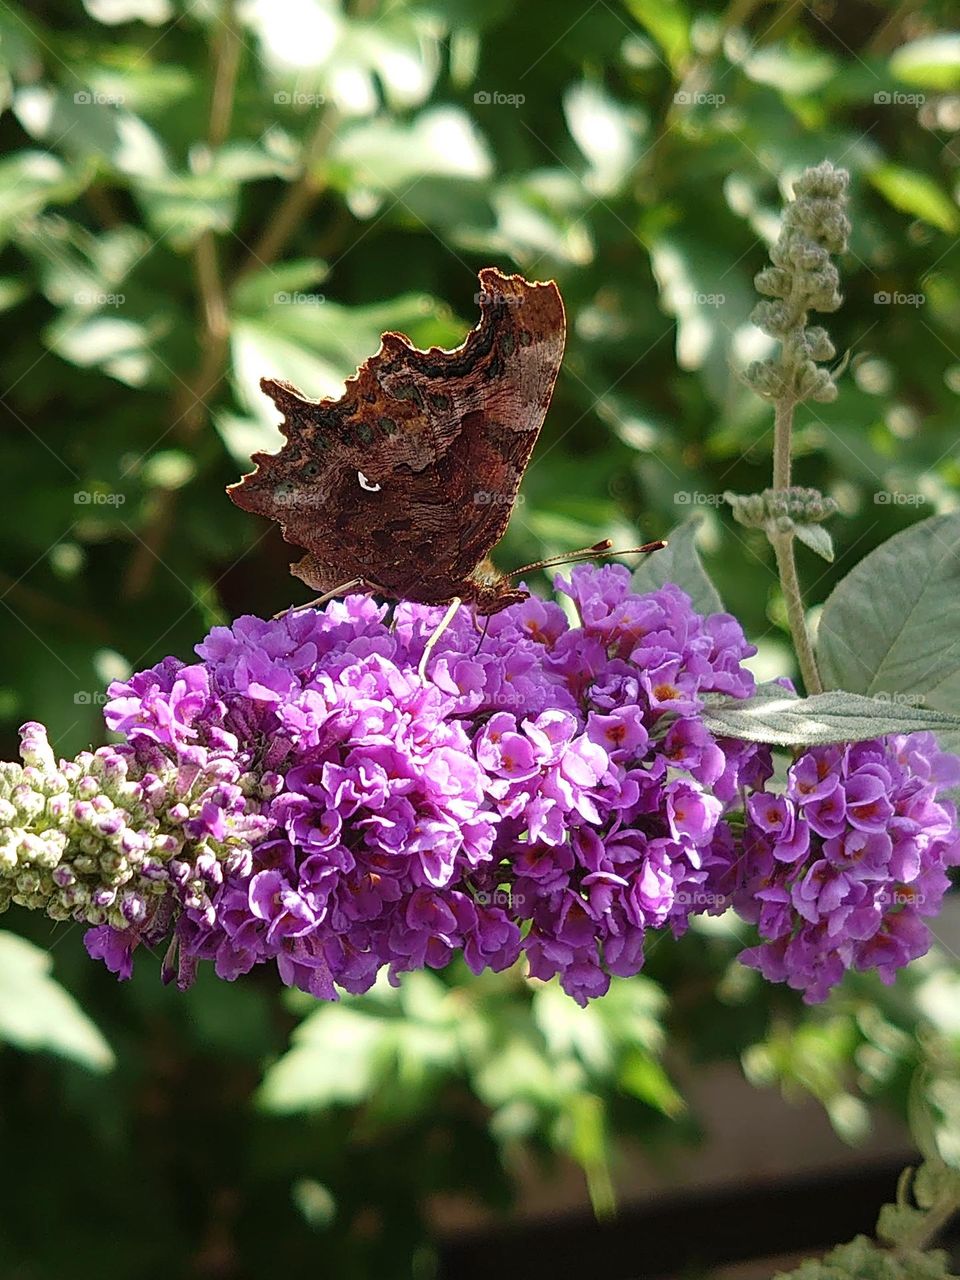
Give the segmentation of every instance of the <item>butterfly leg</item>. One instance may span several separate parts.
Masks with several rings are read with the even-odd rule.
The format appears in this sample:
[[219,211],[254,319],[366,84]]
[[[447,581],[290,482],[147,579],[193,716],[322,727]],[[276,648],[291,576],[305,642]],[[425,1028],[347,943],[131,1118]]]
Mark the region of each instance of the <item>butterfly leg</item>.
[[477,646],[474,656],[477,656],[480,652],[483,643],[486,638],[490,622],[490,619],[492,615],[488,614],[485,619],[483,628]]
[[347,591],[360,587],[369,587],[363,578],[357,577],[342,584],[324,593],[320,596],[306,603],[289,606],[272,617],[278,619],[297,612],[318,607]]
[[427,642],[418,666],[418,675],[422,681],[426,682],[426,669],[431,653],[444,632],[449,627],[462,603],[461,597],[454,597],[449,605],[445,614]]

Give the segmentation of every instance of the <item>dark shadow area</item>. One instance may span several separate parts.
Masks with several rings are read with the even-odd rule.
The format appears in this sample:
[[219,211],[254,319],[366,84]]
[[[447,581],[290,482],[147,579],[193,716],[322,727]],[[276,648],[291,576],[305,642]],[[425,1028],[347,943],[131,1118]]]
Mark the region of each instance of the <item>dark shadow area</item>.
[[815,1254],[860,1233],[873,1234],[879,1205],[894,1200],[900,1167],[886,1162],[848,1173],[762,1184],[695,1196],[670,1196],[645,1206],[623,1209],[612,1223],[599,1224],[587,1214],[469,1233],[442,1245],[439,1280],[488,1280],[492,1276],[512,1277],[521,1261],[525,1280],[571,1280],[601,1272],[607,1280],[674,1280],[709,1272],[712,1268],[794,1252]]

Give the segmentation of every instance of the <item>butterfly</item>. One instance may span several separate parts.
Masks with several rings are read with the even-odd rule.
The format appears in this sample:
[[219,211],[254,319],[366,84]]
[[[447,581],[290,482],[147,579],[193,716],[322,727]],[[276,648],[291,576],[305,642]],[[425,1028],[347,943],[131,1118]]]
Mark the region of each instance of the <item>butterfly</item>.
[[[254,453],[255,469],[226,490],[235,505],[278,522],[284,539],[307,552],[290,570],[325,598],[353,588],[424,604],[471,603],[479,614],[489,616],[530,595],[512,583],[519,574],[555,561],[544,561],[504,575],[487,558],[505,531],[524,475],[551,400],[565,345],[565,311],[556,283],[536,283],[486,267],[479,274],[480,321],[458,348],[419,350],[401,333],[384,333],[379,351],[360,366],[339,400],[310,400],[287,382],[266,378],[259,384],[283,415],[281,430],[287,441],[277,454]],[[611,544],[605,541],[563,559],[603,553]]]

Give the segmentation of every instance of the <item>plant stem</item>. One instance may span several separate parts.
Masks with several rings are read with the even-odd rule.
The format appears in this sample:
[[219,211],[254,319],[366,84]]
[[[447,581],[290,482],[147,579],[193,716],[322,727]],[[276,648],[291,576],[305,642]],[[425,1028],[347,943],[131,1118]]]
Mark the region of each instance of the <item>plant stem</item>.
[[924,1215],[922,1227],[915,1236],[906,1236],[897,1243],[893,1251],[895,1256],[902,1258],[916,1252],[922,1252],[928,1249],[945,1226],[960,1210],[960,1201],[956,1195],[951,1194],[944,1197],[940,1202],[933,1205]]
[[807,630],[799,582],[793,552],[793,533],[778,533],[770,535],[776,558],[780,582],[785,601],[788,620],[806,693],[810,695],[823,692],[823,687],[816,664],[812,644]]
[[[200,304],[197,344],[202,356],[191,381],[179,387],[173,401],[173,428],[180,443],[188,444],[205,423],[207,400],[226,374],[229,349],[229,321],[216,237],[212,230],[203,231],[193,250],[193,262]],[[232,118],[242,45],[234,21],[234,0],[224,0],[223,14],[212,51],[213,83],[206,139],[212,152],[228,139]],[[123,591],[128,598],[135,599],[147,592],[172,528],[178,499],[176,491],[163,489],[157,496],[154,510],[124,574]]]
[[903,34],[905,25],[914,12],[922,7],[921,0],[903,0],[877,28],[866,47],[866,52],[875,57],[879,57],[888,54],[907,38]]
[[796,401],[785,393],[776,403],[775,412],[773,461],[773,489],[784,490],[790,487],[792,475],[791,471],[792,459],[792,435],[793,417]]
[[[795,562],[793,532],[771,531],[768,535],[775,553],[780,583],[785,602],[788,621],[806,693],[810,695],[824,692],[807,626],[801,590]],[[773,489],[780,492],[789,489],[791,482],[791,459],[793,418],[796,400],[785,392],[776,402],[774,432],[773,471]]]
[[[202,356],[199,367],[190,382],[180,388],[174,400],[174,426],[178,441],[188,444],[202,428],[205,422],[208,398],[221,382],[226,372],[229,349],[229,328],[227,307],[220,274],[216,242],[212,232],[204,232],[194,249],[194,264],[202,318],[201,333]],[[150,521],[138,543],[124,576],[123,591],[128,598],[135,599],[146,593],[158,564],[162,563],[162,552],[172,531],[179,492],[170,489],[159,491]]]
[[917,1250],[922,1251],[929,1248],[941,1231],[960,1209],[960,1205],[956,1198],[951,1197],[929,1212],[927,1218],[923,1234],[917,1242],[915,1246]]
[[281,256],[288,242],[324,190],[324,183],[317,178],[315,171],[334,135],[337,113],[333,105],[327,105],[322,111],[317,124],[304,147],[301,176],[288,189],[249,255],[237,271],[236,279],[240,279],[254,271],[268,267]]
[[228,139],[233,112],[234,99],[241,52],[241,41],[234,22],[234,0],[226,0],[224,14],[213,51],[213,63],[214,83],[212,92],[207,134],[207,141],[212,150],[219,147]]

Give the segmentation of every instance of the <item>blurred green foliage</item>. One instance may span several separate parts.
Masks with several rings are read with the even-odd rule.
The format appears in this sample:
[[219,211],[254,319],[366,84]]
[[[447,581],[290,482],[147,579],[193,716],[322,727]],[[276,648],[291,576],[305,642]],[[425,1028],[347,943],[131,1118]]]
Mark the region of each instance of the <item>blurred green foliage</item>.
[[[851,169],[854,237],[843,267],[847,301],[830,330],[851,361],[836,404],[799,410],[796,479],[838,499],[833,566],[799,549],[808,600],[816,605],[862,555],[920,516],[955,508],[958,478],[960,46],[945,0],[692,3],[685,0],[250,0],[38,0],[0,6],[0,324],[3,333],[0,702],[7,758],[20,720],[44,719],[65,755],[101,736],[99,701],[106,680],[192,646],[215,620],[275,610],[300,597],[278,535],[234,509],[222,494],[255,449],[277,444],[274,410],[256,389],[260,375],[287,377],[312,396],[333,395],[389,327],[422,344],[457,345],[475,318],[476,269],[489,263],[559,282],[569,313],[569,348],[553,405],[498,561],[505,567],[597,540],[660,536],[693,510],[703,512],[705,560],[725,602],[760,643],[764,675],[789,669],[782,607],[765,538],[731,524],[720,495],[769,483],[770,415],[735,375],[765,341],[748,323],[753,286],[792,176],[826,156]],[[663,1063],[666,1042],[676,1062],[742,1057],[751,1080],[817,1096],[845,1139],[863,1136],[874,1104],[932,1109],[925,1141],[947,1162],[960,1164],[957,973],[938,955],[887,991],[856,978],[824,1009],[812,1012],[730,964],[741,942],[719,927],[652,950],[648,973],[583,1013],[520,978],[425,974],[338,1007],[310,1008],[255,977],[228,987],[206,974],[187,997],[161,989],[149,963],[122,989],[83,956],[79,933],[12,914],[0,953],[4,1160],[18,1168],[0,1219],[0,1272],[36,1276],[260,1276],[322,1260],[327,1275],[387,1279],[433,1275],[432,1206],[438,1196],[509,1208],[518,1151],[579,1161],[598,1213],[612,1208],[617,1133],[656,1147],[693,1139],[697,1130]]]

